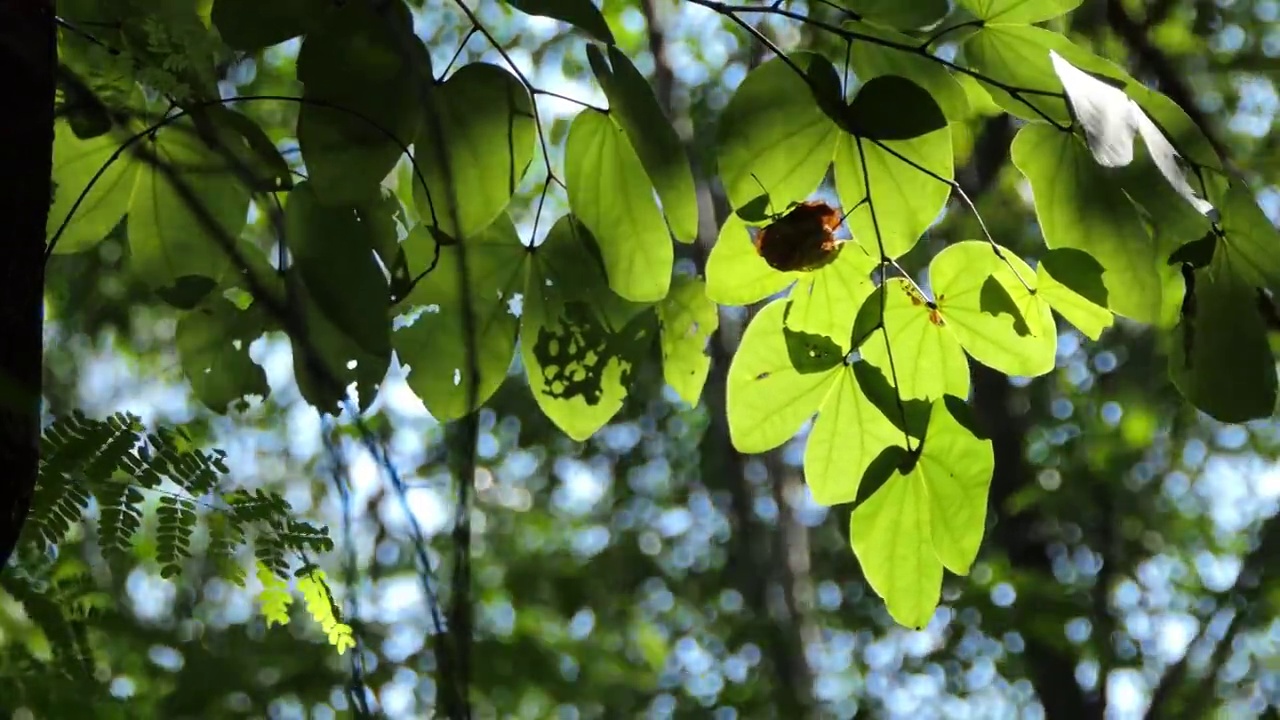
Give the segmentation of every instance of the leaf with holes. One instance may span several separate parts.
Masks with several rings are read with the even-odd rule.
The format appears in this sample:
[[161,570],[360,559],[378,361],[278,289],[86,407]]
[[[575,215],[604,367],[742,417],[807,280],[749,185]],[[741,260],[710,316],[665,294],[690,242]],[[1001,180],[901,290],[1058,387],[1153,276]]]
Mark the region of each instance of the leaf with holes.
[[430,60],[423,44],[412,34],[412,21],[404,4],[391,4],[391,15],[386,19],[368,3],[347,3],[327,14],[320,25],[303,40],[297,59],[297,78],[305,85],[297,125],[297,136],[307,173],[318,197],[327,204],[354,205],[372,195],[414,138],[420,119],[420,85],[431,80]]
[[574,440],[585,440],[606,424],[622,407],[632,369],[658,336],[657,319],[650,306],[629,302],[611,292],[589,231],[566,215],[552,227],[543,243],[532,250],[532,266],[527,275],[521,324],[521,353],[531,391],[544,414]]
[[155,140],[140,140],[140,151],[155,159],[141,167],[131,201],[127,228],[133,271],[148,285],[159,292],[166,301],[185,310],[193,307],[216,286],[231,264],[229,253],[247,222],[249,191],[236,175],[234,165],[199,137],[193,124],[185,118],[165,126],[155,134]]
[[644,167],[623,130],[608,115],[589,109],[581,112],[572,123],[565,151],[565,178],[570,209],[598,240],[610,286],[619,296],[635,302],[658,301],[668,293],[674,251]]
[[1013,376],[1035,377],[1050,372],[1056,365],[1057,332],[1049,304],[1036,293],[1036,275],[1027,264],[1007,249],[1001,249],[1002,258],[998,256],[991,245],[982,241],[963,241],[948,246],[935,256],[930,265],[929,277],[942,319],[968,354],[987,366]]
[[508,205],[533,158],[536,140],[532,100],[522,83],[506,69],[487,63],[471,63],[460,68],[433,92],[433,112],[426,115],[414,142],[414,158],[426,181],[426,187],[413,177],[413,197],[422,223],[434,223],[450,238],[461,241],[487,229]]
[[966,398],[969,390],[969,371],[967,358],[959,341],[946,325],[937,308],[906,280],[892,277],[866,299],[857,316],[854,333],[856,338],[862,341],[858,349],[863,359],[876,368],[896,387],[902,399],[936,399],[948,394]]
[[[835,158],[836,187],[844,207],[853,208],[846,221],[852,234],[871,252],[895,258],[909,251],[939,216],[949,196],[954,171],[950,130],[941,111],[928,93],[910,81],[894,76],[880,76],[866,83],[850,105],[849,124],[859,135],[841,135]],[[909,125],[902,125],[893,119],[899,114],[919,117]]]
[[249,395],[267,396],[269,392],[265,371],[249,357],[249,344],[263,332],[256,310],[242,311],[229,301],[220,297],[213,297],[193,310],[180,315],[175,330],[175,344],[182,367],[196,397],[209,409],[220,414],[227,412],[229,406]]
[[[443,422],[462,417],[488,400],[507,377],[515,349],[529,252],[521,243],[511,219],[505,213],[484,232],[472,237],[464,247],[468,286],[465,296],[461,287],[462,247],[442,246],[437,266],[415,285],[402,306],[408,314],[417,316],[393,333],[393,342],[397,357],[409,367],[407,382],[436,420]],[[409,275],[416,277],[426,270],[435,250],[430,232],[420,225],[408,235],[403,247],[409,262]],[[476,383],[474,401],[467,402],[472,382]],[[474,338],[474,361],[469,349],[469,338]],[[466,325],[469,311],[471,333]]]
[[[47,222],[47,238],[51,240],[65,221],[66,226],[53,249],[56,254],[70,254],[84,251],[95,246],[112,231],[123,218],[130,205],[140,166],[128,149],[111,165],[104,170],[90,189],[90,183],[127,138],[117,132],[109,132],[87,140],[78,139],[68,122],[56,121],[53,151],[53,171],[54,195]],[[78,199],[81,203],[71,212]]]
[[285,235],[295,268],[316,306],[340,331],[360,344],[363,349],[376,356],[386,353],[390,343],[390,325],[387,315],[389,300],[388,282],[377,262],[373,248],[374,226],[361,222],[354,208],[325,205],[320,202],[310,181],[299,183],[289,195],[284,217]]
[[718,307],[707,296],[704,283],[694,276],[680,274],[674,278],[671,290],[666,298],[657,305],[664,376],[667,382],[685,402],[695,406],[698,402],[710,367],[707,342],[719,325]]
[[[839,133],[832,116],[834,109],[822,105],[838,102],[840,95],[839,75],[829,61],[816,54],[801,52],[790,55],[791,60],[808,75],[808,83],[782,59],[773,59],[752,70],[738,87],[719,119],[717,142],[717,167],[731,206],[741,214],[746,206],[759,206],[759,211],[786,212],[789,203],[801,201],[812,194],[824,177],[831,162]],[[747,220],[763,220],[763,213],[756,213]],[[815,96],[815,86],[822,97]]]
[[698,208],[696,191],[688,154],[649,84],[624,53],[613,46],[608,47],[608,61],[596,45],[587,45],[587,54],[594,74],[609,100],[610,114],[625,131],[660,199],[663,211],[673,236],[682,242],[694,242],[698,229]]
[[338,328],[319,307],[296,272],[291,270],[284,280],[290,283],[294,301],[305,335],[291,335],[294,376],[301,396],[320,413],[336,416],[340,413],[349,388],[354,383],[358,399],[358,407],[361,412],[368,410],[375,400],[390,363],[390,343],[382,353],[372,353],[364,349],[361,344]]

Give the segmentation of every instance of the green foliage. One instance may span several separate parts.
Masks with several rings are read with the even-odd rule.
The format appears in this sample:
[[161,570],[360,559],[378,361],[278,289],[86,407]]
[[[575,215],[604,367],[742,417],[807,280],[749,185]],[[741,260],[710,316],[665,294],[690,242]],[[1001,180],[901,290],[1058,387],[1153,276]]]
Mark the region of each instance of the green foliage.
[[[584,56],[609,108],[584,107],[557,131],[539,112],[540,92],[514,64],[466,63],[437,77],[405,5],[281,3],[261,14],[238,0],[216,0],[211,24],[231,48],[253,51],[298,35],[297,159],[285,160],[251,115],[193,111],[189,98],[209,98],[215,52],[200,44],[176,63],[175,38],[207,38],[185,10],[168,26],[156,26],[155,12],[123,41],[132,64],[160,61],[169,74],[140,82],[163,93],[181,85],[180,116],[132,136],[114,119],[101,133],[102,117],[59,121],[50,235],[71,215],[55,251],[81,252],[125,219],[134,273],[179,309],[178,351],[196,396],[218,412],[268,390],[246,347],[269,328],[290,329],[296,380],[306,402],[336,413],[354,382],[362,411],[371,405],[394,352],[409,369],[409,384],[439,421],[466,417],[496,395],[517,356],[541,413],[574,440],[585,440],[616,417],[648,363],[661,362],[664,379],[686,403],[697,404],[710,367],[705,349],[719,325],[718,305],[750,305],[780,294],[752,319],[728,370],[727,423],[736,450],[756,454],[784,445],[814,417],[804,456],[806,481],[819,504],[853,504],[850,541],[867,577],[899,623],[921,627],[936,607],[943,570],[966,574],[978,551],[992,469],[991,446],[967,418],[971,360],[1010,376],[1041,377],[1055,368],[1060,331],[1055,312],[1089,338],[1100,339],[1118,315],[1159,328],[1169,342],[1169,375],[1187,400],[1220,421],[1242,422],[1272,415],[1278,382],[1267,332],[1280,282],[1276,234],[1245,185],[1228,181],[1214,146],[1175,103],[1061,33],[1038,25],[1074,10],[1079,0],[963,0],[959,3],[841,0],[857,16],[812,26],[842,51],[820,44],[764,61],[748,73],[715,120],[711,156],[730,209],[700,278],[676,271],[676,242],[691,242],[699,232],[699,202],[690,159],[664,105],[596,5],[588,0],[508,0],[516,10],[568,23],[588,34]],[[1012,163],[1028,182],[1044,247],[1023,257],[982,222],[930,258],[938,219],[974,210],[955,182],[957,157],[971,150],[971,120],[1001,111],[1025,121],[1012,144]],[[839,198],[842,226],[809,237],[769,235],[767,227],[819,191]],[[195,511],[176,498],[161,506],[158,549],[169,567],[185,556]],[[270,270],[244,229],[253,194],[262,213],[282,204],[280,268]],[[275,293],[243,309],[213,292],[248,282],[226,251],[251,244],[254,272]],[[771,238],[821,252],[824,262],[809,271],[772,268],[755,245]],[[106,64],[92,79],[114,111],[127,106],[138,87]],[[90,185],[98,169],[131,141],[174,167],[170,174],[127,152]],[[135,519],[116,498],[113,547],[130,537]],[[345,643],[309,585],[303,595],[336,644]],[[543,212],[561,188],[570,213],[550,223]],[[268,316],[274,303],[285,303],[301,326]],[[80,508],[84,499],[68,489],[57,508]],[[699,1],[707,9],[742,20],[732,7]],[[946,59],[932,52],[944,38],[958,51]],[[413,142],[409,171],[392,175]],[[759,12],[794,18],[790,10],[760,6]],[[202,200],[197,213],[178,185]],[[85,58],[91,49],[63,40]],[[273,594],[272,618],[285,612]]]
[[[88,616],[111,609],[109,597],[94,587],[88,565],[77,559],[59,556],[57,548],[81,532],[85,511],[96,508],[95,530],[102,556],[113,569],[128,568],[133,561],[158,565],[160,577],[173,578],[181,573],[199,541],[221,577],[244,588],[247,577],[240,554],[249,549],[257,556],[258,576],[268,591],[262,605],[268,622],[278,621],[278,600],[270,592],[290,577],[288,557],[330,552],[334,546],[326,530],[296,518],[290,506],[280,495],[262,490],[227,490],[222,479],[228,472],[222,451],[207,453],[195,447],[184,427],[146,432],[136,416],[120,413],[98,421],[77,412],[51,422],[42,435],[40,475],[17,554],[22,560],[22,574],[7,574],[0,587],[20,603],[39,634],[29,639],[26,650],[37,655],[48,654],[59,671],[88,673],[95,653],[84,633]],[[332,611],[317,619],[339,648],[351,645],[350,633]],[[329,592],[323,576],[304,567],[310,580],[303,593]]]

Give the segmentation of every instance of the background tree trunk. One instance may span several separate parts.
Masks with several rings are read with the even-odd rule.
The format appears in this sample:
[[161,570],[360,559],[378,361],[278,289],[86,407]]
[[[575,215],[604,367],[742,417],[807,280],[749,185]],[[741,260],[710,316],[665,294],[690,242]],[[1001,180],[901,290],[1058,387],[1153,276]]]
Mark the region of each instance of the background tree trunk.
[[52,0],[0,0],[0,67],[7,68],[6,109],[0,113],[0,166],[8,179],[0,193],[0,293],[0,570],[8,562],[27,516],[38,472],[42,365],[42,342],[45,232],[52,191],[51,184],[55,86],[57,60],[55,14]]

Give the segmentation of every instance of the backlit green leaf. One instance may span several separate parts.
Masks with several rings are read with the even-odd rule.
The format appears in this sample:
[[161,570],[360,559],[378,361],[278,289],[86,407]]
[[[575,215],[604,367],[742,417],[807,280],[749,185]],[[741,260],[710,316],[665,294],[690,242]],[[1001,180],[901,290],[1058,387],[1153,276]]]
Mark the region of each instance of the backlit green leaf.
[[1032,291],[1036,288],[1036,275],[1027,264],[1007,249],[1001,250],[1002,260],[990,244],[980,241],[964,241],[950,245],[937,254],[930,265],[930,280],[943,321],[969,355],[986,365],[1009,375],[1031,377],[1047,373],[1055,367],[1057,332],[1049,304]]
[[890,278],[883,287],[870,294],[859,313],[856,323],[859,329],[876,327],[879,318],[883,318],[883,326],[871,332],[855,332],[859,337],[867,335],[858,349],[863,359],[880,370],[888,381],[896,386],[902,399],[936,399],[948,394],[966,398],[969,390],[969,367],[962,346],[930,303],[903,278]]
[[153,158],[141,167],[129,209],[128,233],[133,271],[153,289],[168,291],[168,301],[190,308],[210,291],[232,263],[227,252],[235,245],[247,219],[250,190],[239,180],[231,163],[197,135],[193,124],[184,118],[167,125],[156,133],[155,140],[140,140],[140,151]]
[[708,340],[719,324],[718,307],[707,296],[704,283],[698,278],[680,273],[673,280],[671,291],[656,308],[661,329],[661,343],[664,376],[667,382],[685,402],[695,406],[698,402],[710,367],[710,359],[706,347]]
[[897,473],[853,511],[850,521],[851,545],[869,585],[884,599],[890,615],[900,624],[917,629],[923,628],[932,617],[940,595],[943,567],[935,552],[931,536],[930,500],[923,479],[917,472],[905,476]]
[[912,472],[921,482],[927,491],[932,543],[938,558],[947,569],[959,575],[967,575],[976,556],[985,530],[987,500],[994,469],[994,454],[991,441],[979,438],[953,415],[952,406],[959,410],[968,410],[957,398],[945,398],[934,402],[921,454]]
[[877,264],[862,247],[854,243],[847,243],[840,250],[840,254],[835,260],[815,271],[802,274],[788,295],[788,308],[785,322],[788,328],[831,337],[843,345],[848,346],[854,321],[860,307],[875,288],[870,276]]
[[856,499],[863,476],[871,464],[886,447],[905,442],[904,436],[864,394],[851,367],[838,367],[833,387],[826,396],[807,438],[804,460],[804,474],[814,502],[827,506],[852,502]]
[[1114,323],[1114,316],[1108,308],[1108,293],[1102,279],[1104,270],[1097,260],[1084,251],[1068,248],[1047,251],[1041,258],[1037,270],[1037,293],[1054,309],[1086,336],[1096,341],[1103,331]]
[[[719,118],[717,156],[718,170],[731,206],[737,210],[765,195],[774,213],[784,212],[789,202],[799,202],[810,196],[822,180],[831,162],[839,132],[828,112],[821,107],[812,87],[781,59],[772,59],[750,72],[737,89]],[[792,53],[791,58],[826,96],[837,99],[840,94],[839,77],[830,62],[815,53]]]
[[[937,178],[951,180],[954,173],[950,131],[935,104],[913,84],[888,80],[884,76],[863,87],[851,108],[892,108],[903,113],[918,112],[936,118],[925,126],[939,128],[910,139],[878,140],[842,134],[836,150],[835,163],[836,187],[845,209],[854,208],[847,218],[849,230],[872,253],[883,252],[892,259],[907,252],[938,217],[950,194],[950,186]],[[891,123],[882,109],[864,123],[869,128]]]
[[623,52],[611,45],[608,49],[608,63],[597,46],[588,45],[587,52],[593,71],[609,100],[611,116],[625,131],[659,197],[672,234],[682,242],[693,242],[698,232],[698,208],[696,191],[688,156],[680,139],[660,105],[652,88]]
[[55,188],[53,203],[49,210],[46,238],[51,239],[66,220],[66,226],[53,249],[56,254],[68,254],[84,251],[94,246],[115,228],[129,208],[140,166],[128,149],[100,176],[72,214],[72,208],[98,172],[118,149],[126,138],[112,131],[87,140],[79,139],[66,121],[57,121],[55,125],[52,178]]
[[828,394],[843,366],[837,363],[824,372],[800,373],[790,359],[783,323],[786,300],[776,300],[765,307],[753,318],[743,335],[741,343],[730,364],[726,393],[726,409],[731,440],[735,448],[744,453],[762,453],[782,445],[797,433],[806,420],[813,416]]
[[632,301],[649,302],[661,299],[668,291],[674,252],[644,168],[622,129],[608,115],[589,109],[580,113],[571,126],[565,152],[565,177],[570,208],[598,240],[610,285],[617,294]]
[[527,90],[507,69],[487,63],[471,63],[457,70],[433,94],[434,113],[428,113],[415,139],[414,158],[427,183],[425,190],[415,176],[412,191],[421,222],[436,224],[449,237],[460,241],[487,229],[508,205],[533,157],[536,138],[532,102]]
[[1020,130],[1014,141],[1011,152],[1014,163],[1030,181],[1041,231],[1049,249],[1071,248],[1085,252],[1097,260],[1103,269],[1102,279],[1110,309],[1116,313],[1144,322],[1157,323],[1161,321],[1167,293],[1176,293],[1177,271],[1166,264],[1166,258],[1174,248],[1161,245],[1146,229],[1136,209],[1114,178],[1097,165],[1087,147],[1078,139],[1044,124],[1030,124]]
[[365,411],[373,404],[390,362],[390,343],[381,353],[372,353],[362,348],[361,344],[339,329],[313,300],[306,285],[292,271],[285,281],[291,283],[293,307],[297,308],[305,334],[291,337],[294,375],[302,397],[322,414],[339,415],[350,386],[355,385],[360,411]]
[[960,0],[961,4],[972,12],[976,17],[989,23],[1017,23],[1034,24],[1063,15],[1080,5],[1081,0]]
[[706,270],[708,297],[719,304],[728,305],[747,305],[761,300],[782,290],[803,274],[798,272],[781,272],[771,267],[759,254],[752,242],[746,222],[736,215],[730,215],[721,228],[719,236],[708,257]]
[[[469,290],[464,297],[460,286],[462,247],[442,246],[438,266],[416,285],[402,307],[417,318],[394,332],[393,341],[397,357],[409,367],[407,382],[435,418],[441,422],[461,417],[486,402],[504,381],[514,356],[529,251],[522,245],[510,218],[504,214],[488,229],[470,239],[464,248]],[[404,247],[413,277],[424,271],[434,252],[434,243],[428,230],[420,225],[407,236]],[[473,377],[477,377],[474,402],[467,403]],[[474,360],[469,351],[468,338],[474,338]],[[471,318],[470,334],[466,325],[468,311]]]

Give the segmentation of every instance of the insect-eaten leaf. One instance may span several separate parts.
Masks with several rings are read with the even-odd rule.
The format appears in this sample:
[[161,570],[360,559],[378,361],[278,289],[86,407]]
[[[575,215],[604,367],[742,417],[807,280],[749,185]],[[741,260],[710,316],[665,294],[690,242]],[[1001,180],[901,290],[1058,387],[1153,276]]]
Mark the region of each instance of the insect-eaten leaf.
[[209,409],[220,414],[225,413],[231,404],[242,401],[248,395],[267,396],[269,389],[264,369],[251,360],[248,352],[250,343],[263,331],[257,307],[243,312],[225,298],[215,296],[190,312],[180,314],[175,331],[175,344],[183,370],[196,397]]

